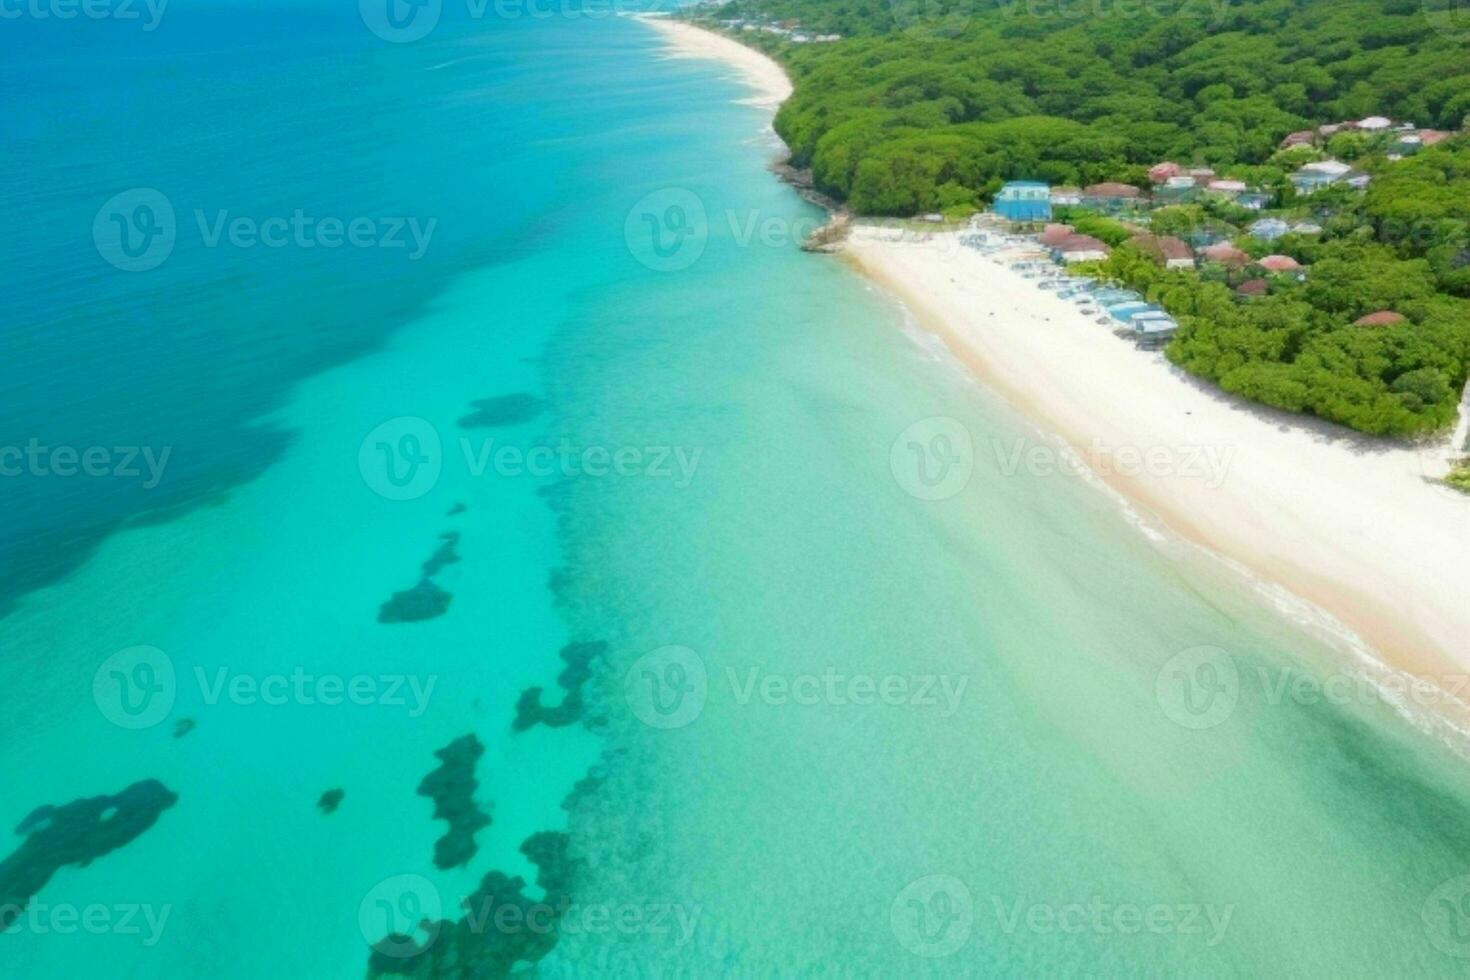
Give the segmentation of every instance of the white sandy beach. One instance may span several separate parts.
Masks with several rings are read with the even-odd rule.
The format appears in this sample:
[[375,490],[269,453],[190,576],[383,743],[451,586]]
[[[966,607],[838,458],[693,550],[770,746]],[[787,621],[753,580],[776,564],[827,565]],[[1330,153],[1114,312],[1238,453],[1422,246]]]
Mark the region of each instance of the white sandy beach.
[[[1172,367],[1160,353],[1147,353],[998,261],[959,246],[953,231],[919,237],[860,226],[845,249],[854,266],[901,300],[981,378],[1039,424],[1066,440],[1109,485],[1175,531],[1324,610],[1362,638],[1385,662],[1460,690],[1461,674],[1470,674],[1470,499],[1426,478],[1444,473],[1445,447],[1422,451],[1369,439],[1309,418],[1264,410],[1228,396]],[[652,16],[643,20],[665,36],[674,55],[726,61],[774,108],[792,93],[790,80],[773,60],[724,36]]]
[[987,383],[1040,423],[1063,437],[1109,484],[1179,532],[1325,609],[1361,636],[1391,664],[1456,685],[1448,675],[1470,669],[1470,498],[1428,480],[1442,453],[1387,444],[1318,421],[1262,409],[1226,395],[1171,366],[1160,353],[1145,351],[1010,268],[1004,261],[959,246],[954,232],[921,237],[866,226],[855,231],[847,250],[856,265],[899,298]]
[[793,93],[792,83],[779,64],[763,54],[721,35],[661,16],[640,15],[638,19],[655,29],[667,40],[669,56],[718,60],[735,68],[743,81],[759,94],[752,102],[774,110]]

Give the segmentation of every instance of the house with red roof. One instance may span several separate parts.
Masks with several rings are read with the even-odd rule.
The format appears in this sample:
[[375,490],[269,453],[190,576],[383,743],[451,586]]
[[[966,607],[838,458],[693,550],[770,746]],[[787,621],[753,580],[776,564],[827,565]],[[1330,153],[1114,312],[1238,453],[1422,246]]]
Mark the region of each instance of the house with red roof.
[[1354,325],[1375,327],[1384,326],[1389,326],[1404,322],[1406,318],[1397,312],[1386,310],[1381,310],[1366,315],[1354,321]]
[[1054,251],[1057,258],[1067,264],[1089,261],[1100,261],[1106,259],[1110,253],[1109,247],[1101,241],[1091,236],[1079,234],[1069,236],[1057,245]]
[[1205,260],[1222,264],[1231,267],[1240,268],[1249,264],[1251,260],[1249,255],[1228,242],[1221,242],[1207,247],[1200,251]]
[[1171,178],[1178,176],[1183,172],[1183,168],[1176,163],[1165,161],[1155,165],[1148,170],[1148,175],[1151,182],[1155,184],[1163,184]]
[[1137,245],[1141,251],[1153,258],[1156,263],[1168,269],[1191,269],[1195,266],[1194,254],[1189,245],[1179,238],[1171,236],[1157,236],[1150,234],[1136,235],[1131,241]]
[[1074,227],[1068,224],[1050,223],[1045,226],[1040,238],[1041,244],[1048,247],[1055,247],[1061,244],[1068,238],[1074,234]]
[[1289,256],[1278,254],[1265,256],[1256,263],[1267,271],[1279,273],[1300,271],[1302,267],[1295,259]]

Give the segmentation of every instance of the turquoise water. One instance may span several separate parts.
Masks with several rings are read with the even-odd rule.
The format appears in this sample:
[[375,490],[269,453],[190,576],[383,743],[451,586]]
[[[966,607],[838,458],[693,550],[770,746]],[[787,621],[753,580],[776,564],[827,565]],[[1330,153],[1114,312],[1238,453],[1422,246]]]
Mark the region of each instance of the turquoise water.
[[[0,822],[156,778],[178,799],[115,851],[58,869],[3,941],[6,971],[28,976],[360,976],[390,928],[451,947],[417,920],[461,917],[457,904],[492,870],[536,878],[520,844],[540,830],[569,834],[571,903],[535,969],[548,975],[1454,974],[1462,971],[1470,792],[1464,760],[1375,699],[1282,697],[1278,679],[1341,677],[1342,657],[1213,562],[1143,534],[1113,499],[1077,478],[1008,471],[998,447],[1049,445],[836,260],[803,255],[783,231],[818,216],[766,173],[767,121],[717,65],[661,59],[646,27],[611,17],[446,21],[418,44],[381,45],[355,19],[321,11],[286,32],[266,16],[197,4],[176,9],[158,46],[105,33],[35,55],[17,152],[43,176],[57,220],[27,238],[5,311],[5,431],[82,443],[173,445],[177,461],[156,488],[31,475],[5,482],[13,607],[0,622]],[[102,201],[133,186],[159,187],[178,208],[439,218],[425,255],[206,248],[186,235],[159,269],[126,275],[101,263],[87,233]],[[418,789],[440,749],[472,732],[484,746],[472,799],[490,817],[464,867],[436,868],[435,847],[447,828]],[[524,689],[558,704],[559,649],[572,642],[606,642],[585,683],[581,723],[512,731]],[[50,129],[70,60],[140,61],[65,138]],[[426,576],[452,598],[442,616],[379,623],[382,604],[416,585],[449,532],[458,558]],[[360,704],[289,686],[301,675],[369,684]],[[949,484],[934,437],[961,433],[976,451]],[[169,697],[141,698],[139,665],[175,676]],[[66,930],[66,910],[102,907],[97,928]],[[486,948],[526,935],[506,926],[475,937]],[[9,185],[9,220],[39,205]],[[345,791],[335,813],[316,807],[329,789]]]

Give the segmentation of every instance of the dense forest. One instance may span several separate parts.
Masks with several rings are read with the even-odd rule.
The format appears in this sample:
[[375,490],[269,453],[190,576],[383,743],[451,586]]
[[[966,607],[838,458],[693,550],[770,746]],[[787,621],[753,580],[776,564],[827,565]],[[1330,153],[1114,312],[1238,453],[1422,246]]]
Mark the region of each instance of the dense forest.
[[[1284,135],[1372,115],[1458,134],[1470,118],[1470,19],[1449,0],[809,0],[735,0],[699,8],[693,15],[777,56],[794,76],[795,94],[779,111],[775,127],[820,189],[865,215],[964,214],[985,204],[1006,179],[1035,179],[1078,186],[1113,180],[1148,189],[1147,167],[1164,160],[1213,168],[1269,193],[1271,214],[1321,228],[1268,243],[1248,234],[1254,215],[1217,199],[1153,210],[1127,219],[1078,212],[1066,218],[1116,249],[1099,273],[1137,288],[1176,316],[1182,326],[1167,350],[1173,362],[1242,396],[1382,435],[1409,436],[1442,431],[1452,423],[1470,365],[1470,142],[1464,135],[1400,161],[1354,131],[1282,151]],[[1225,238],[1253,258],[1279,252],[1300,261],[1304,274],[1278,275],[1205,263],[1197,270],[1166,271],[1130,242],[1143,225],[1154,234]],[[1286,177],[1304,163],[1329,157],[1346,160],[1372,177],[1367,193],[1338,186],[1301,198]],[[842,36],[836,42],[793,44],[791,30]],[[1368,327],[1357,319],[1390,310],[1402,322]],[[1266,295],[1242,296],[1243,280],[1265,276]]]
[[796,92],[777,116],[776,126],[799,166],[810,166],[818,186],[863,213],[904,215],[982,199],[1008,178],[1034,178],[1075,185],[1107,180],[1141,181],[1144,167],[1163,158],[1217,165],[1264,163],[1285,134],[1318,123],[1377,115],[1457,131],[1470,113],[1470,15],[1455,16],[1454,0],[1241,0],[736,0],[702,12],[718,19],[761,19],[844,35],[840,43],[796,45],[756,31],[741,40],[774,49],[796,79]]
[[[1437,147],[1383,168],[1366,194],[1342,193],[1319,235],[1289,235],[1268,245],[1242,237],[1237,243],[1258,257],[1269,251],[1297,258],[1305,270],[1304,278],[1290,273],[1270,275],[1270,293],[1242,303],[1232,286],[1244,277],[1262,275],[1259,269],[1232,271],[1207,263],[1198,271],[1165,271],[1137,247],[1124,240],[1098,272],[1131,285],[1176,315],[1182,328],[1167,350],[1172,361],[1232,392],[1280,408],[1313,414],[1373,434],[1405,436],[1439,431],[1452,424],[1470,364],[1470,208],[1470,145]],[[1154,223],[1162,233],[1201,225],[1205,219],[1187,207],[1155,212]],[[1356,319],[1385,309],[1402,315],[1402,323],[1372,327],[1356,326]]]

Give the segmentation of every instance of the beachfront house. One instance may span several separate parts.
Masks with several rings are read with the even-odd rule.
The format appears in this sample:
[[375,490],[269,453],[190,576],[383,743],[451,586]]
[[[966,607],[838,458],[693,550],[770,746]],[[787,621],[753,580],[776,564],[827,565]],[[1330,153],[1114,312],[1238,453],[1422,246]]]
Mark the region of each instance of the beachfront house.
[[1218,263],[1233,268],[1241,268],[1249,264],[1251,260],[1249,255],[1228,242],[1220,242],[1202,249],[1201,254],[1206,261]]
[[1300,272],[1302,267],[1294,258],[1279,253],[1262,257],[1257,263],[1261,268],[1273,273],[1293,273]]
[[1050,200],[1053,207],[1076,206],[1081,204],[1082,193],[1080,188],[1069,186],[1059,186],[1051,189],[1050,194]]
[[1178,328],[1177,322],[1166,314],[1161,312],[1157,315],[1146,314],[1135,316],[1131,324],[1134,334],[1140,345],[1148,349],[1156,349],[1165,345]]
[[1208,182],[1206,190],[1233,199],[1247,191],[1247,185],[1242,181],[1227,179],[1216,179]]
[[1135,300],[1107,305],[1106,310],[1111,317],[1121,323],[1129,324],[1135,314],[1151,312],[1163,312],[1161,308],[1142,300]]
[[1138,203],[1143,194],[1137,187],[1119,182],[1104,182],[1088,186],[1082,190],[1081,205],[1104,211],[1117,211]]
[[1334,160],[1326,160],[1307,164],[1288,177],[1299,194],[1308,195],[1342,180],[1353,171],[1347,164]]
[[1142,295],[1134,291],[1120,288],[1103,288],[1094,291],[1091,297],[1093,301],[1105,307],[1122,303],[1142,301]]
[[1086,235],[1074,234],[1069,236],[1057,245],[1053,253],[1055,260],[1068,264],[1091,261],[1102,261],[1109,256],[1110,250],[1106,244],[1096,238]]
[[1167,269],[1192,269],[1195,264],[1193,251],[1187,243],[1177,237],[1143,234],[1135,236],[1132,240],[1141,251],[1153,258],[1156,263]]
[[1010,221],[1024,223],[1050,220],[1051,215],[1051,200],[1049,184],[1036,181],[1012,181],[1005,183],[995,197],[993,207],[997,214]]
[[1248,191],[1236,197],[1235,202],[1239,207],[1253,211],[1262,211],[1269,202],[1270,196],[1264,192]]
[[1237,296],[1247,299],[1267,295],[1270,290],[1270,284],[1266,279],[1256,278],[1241,283],[1235,290]]
[[1148,175],[1151,182],[1157,185],[1162,184],[1183,173],[1183,168],[1174,162],[1166,161],[1157,164],[1149,168]]
[[1072,225],[1066,224],[1050,223],[1045,226],[1040,237],[1040,242],[1043,246],[1053,249],[1059,246],[1075,233]]
[[1262,218],[1251,224],[1248,230],[1252,236],[1263,241],[1272,242],[1288,233],[1289,225],[1284,221],[1278,218]]
[[1155,189],[1155,197],[1159,200],[1169,202],[1179,202],[1191,200],[1197,195],[1198,187],[1197,178],[1186,174],[1182,174],[1168,179],[1160,186]]

